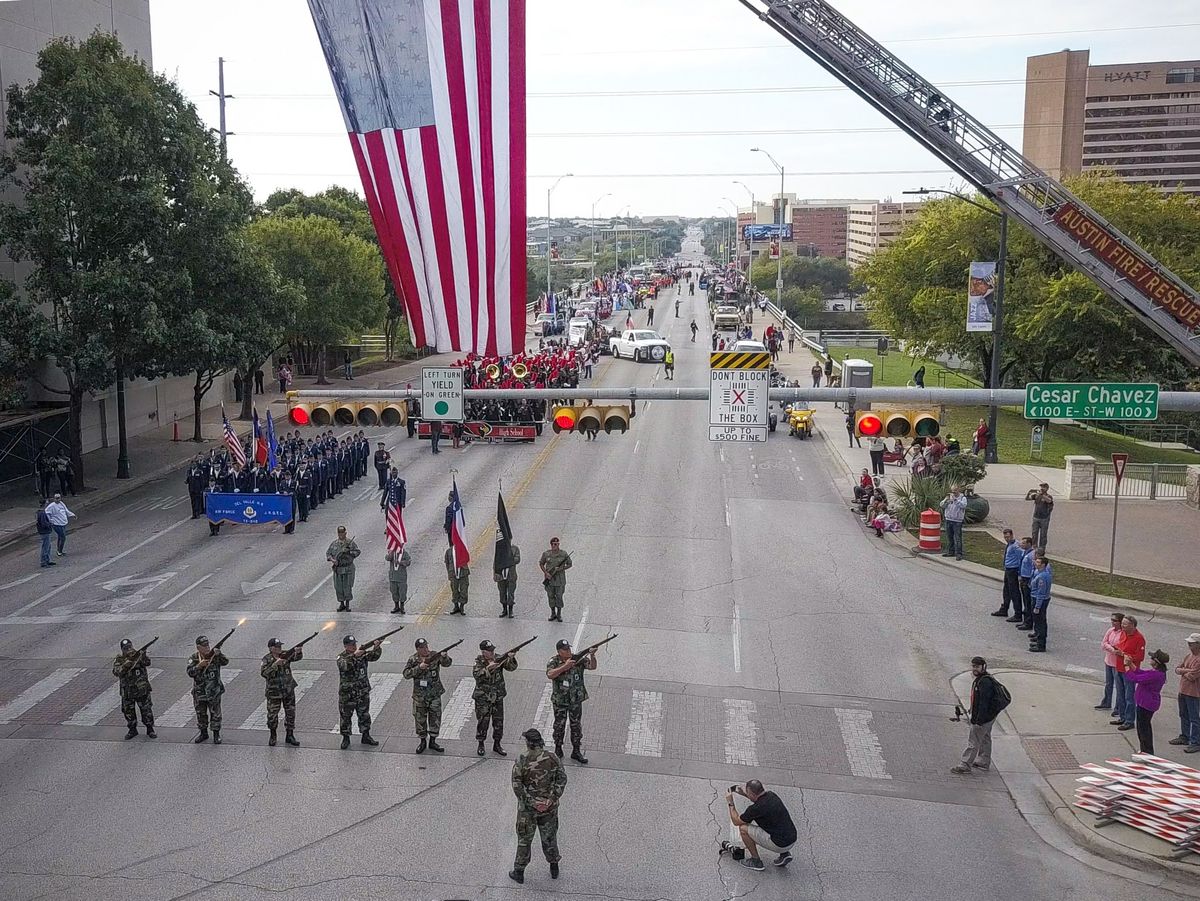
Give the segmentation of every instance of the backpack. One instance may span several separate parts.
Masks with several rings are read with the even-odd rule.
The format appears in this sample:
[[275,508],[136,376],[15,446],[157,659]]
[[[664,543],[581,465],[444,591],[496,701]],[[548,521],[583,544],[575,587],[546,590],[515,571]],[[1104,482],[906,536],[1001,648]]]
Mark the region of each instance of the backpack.
[[1011,694],[1005,686],[993,677],[991,678],[997,690],[995,697],[995,714],[997,715],[1005,709],[1012,702]]

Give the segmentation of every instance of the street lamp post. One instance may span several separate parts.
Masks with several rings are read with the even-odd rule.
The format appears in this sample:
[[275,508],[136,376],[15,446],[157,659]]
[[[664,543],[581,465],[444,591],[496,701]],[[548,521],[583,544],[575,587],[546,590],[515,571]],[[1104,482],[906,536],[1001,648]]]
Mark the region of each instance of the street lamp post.
[[762,152],[778,170],[780,174],[779,213],[779,227],[778,238],[780,243],[777,276],[777,293],[776,302],[782,310],[782,289],[783,285],[782,272],[782,263],[783,259],[782,248],[782,239],[784,219],[784,183],[785,171],[783,166],[777,162],[771,154],[762,148],[751,148],[751,152]]
[[750,211],[751,215],[750,220],[751,229],[748,234],[748,261],[746,273],[748,286],[752,289],[751,278],[751,272],[753,261],[753,227],[756,223],[756,208],[754,194],[753,190],[739,180],[734,180],[734,183],[740,185],[747,191],[750,196]]
[[614,196],[610,193],[606,193],[592,202],[591,211],[590,230],[591,277],[594,283],[595,277],[595,212],[597,204],[604,199]]
[[[962,194],[948,190],[921,188],[917,190],[902,192],[911,195],[921,195],[940,194],[955,197],[1000,219],[999,249],[992,336],[992,348],[989,372],[989,385],[992,391],[999,389],[1002,339],[1007,248],[1008,217],[1006,212],[984,205]],[[989,463],[998,463],[997,434],[998,406],[989,403],[988,422],[988,444],[985,450],[985,460]]]
[[546,259],[547,281],[546,297],[547,309],[549,305],[551,293],[551,196],[553,191],[564,178],[573,177],[573,173],[567,173],[559,177],[547,190],[547,212],[546,235],[547,240]]
[[[722,262],[728,262],[729,258],[730,227],[729,220],[724,218],[728,211],[724,207],[720,207],[720,210],[723,215],[723,220],[724,242],[726,250],[726,259]],[[733,212],[733,220],[736,224],[736,204],[728,198],[723,198],[723,201],[732,204]]]

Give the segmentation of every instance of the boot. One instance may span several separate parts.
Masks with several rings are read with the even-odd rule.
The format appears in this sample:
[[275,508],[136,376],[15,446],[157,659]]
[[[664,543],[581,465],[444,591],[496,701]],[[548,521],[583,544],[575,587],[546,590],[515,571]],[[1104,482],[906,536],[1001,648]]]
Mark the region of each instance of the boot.
[[425,736],[421,736],[419,743],[416,749],[416,754],[423,754],[427,747],[427,740]]
[[346,610],[347,608],[345,604],[341,602],[339,602],[339,604],[337,608],[337,612],[342,612]]
[[563,758],[564,754],[563,747],[561,743],[555,743],[555,754],[559,759]]
[[379,742],[371,737],[369,731],[363,731],[361,735],[361,743],[365,745],[374,747],[379,745]]
[[[128,730],[125,736],[125,740],[130,740],[138,735],[138,729],[136,724],[128,725]],[[482,752],[482,743],[481,745],[481,754]]]
[[213,744],[218,745],[222,744],[222,740],[220,736],[220,730],[214,728],[212,732]]
[[350,744],[350,733],[342,733],[342,740],[340,746],[340,750],[345,750],[349,748]]
[[477,752],[477,756],[483,757],[485,754],[484,740],[483,742],[482,740],[478,742]]
[[301,743],[296,739],[292,730],[287,730],[285,736],[285,743],[294,747],[299,747]]
[[502,604],[502,610],[500,614],[499,613],[499,618],[506,618],[508,615],[507,609],[507,605]]
[[510,603],[507,606],[507,614],[508,618],[513,618],[514,614],[514,605]]
[[493,751],[497,754],[501,756],[507,756],[507,753],[502,747],[499,739],[496,739],[493,744]]
[[524,868],[515,867],[508,873],[508,877],[519,884],[523,884],[524,880]]
[[152,739],[157,739],[157,734],[151,722],[150,724],[146,724],[146,734],[147,738]]
[[273,747],[277,745],[277,732],[276,728],[271,728],[269,731],[269,746]]
[[209,737],[209,734],[207,728],[200,728],[199,732],[195,739],[194,738],[194,743],[198,744],[207,741]]
[[573,749],[571,756],[570,754],[571,759],[585,765],[588,763],[588,759],[583,754],[578,746],[574,746]]
[[393,614],[398,614],[403,613],[399,605],[395,604],[391,612]]
[[405,604],[402,603],[400,606],[399,611],[401,614],[405,614],[406,612],[405,608]]
[[552,879],[557,879],[559,876],[559,861],[550,862],[550,874]]
[[445,749],[436,743],[436,734],[428,737],[428,747],[432,750],[438,753],[444,753]]

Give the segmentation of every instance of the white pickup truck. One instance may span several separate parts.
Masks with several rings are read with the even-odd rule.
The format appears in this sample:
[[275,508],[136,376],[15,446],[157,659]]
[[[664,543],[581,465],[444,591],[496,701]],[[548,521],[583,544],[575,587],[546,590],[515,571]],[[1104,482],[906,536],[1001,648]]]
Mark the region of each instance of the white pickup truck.
[[642,329],[625,330],[610,339],[610,347],[614,358],[626,357],[637,362],[647,361],[657,363],[661,363],[670,347],[669,343],[654,331]]

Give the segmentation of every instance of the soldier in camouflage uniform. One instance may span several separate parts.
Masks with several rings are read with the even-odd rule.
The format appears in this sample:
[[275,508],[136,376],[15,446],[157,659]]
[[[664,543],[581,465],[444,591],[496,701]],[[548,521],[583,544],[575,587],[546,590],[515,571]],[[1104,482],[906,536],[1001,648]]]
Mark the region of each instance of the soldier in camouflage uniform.
[[407,549],[402,547],[399,552],[392,550],[387,551],[385,558],[388,564],[388,577],[389,589],[393,603],[392,614],[404,614],[408,589],[408,569],[411,564],[411,557]]
[[295,690],[297,683],[291,671],[291,663],[303,658],[303,650],[299,646],[285,653],[280,638],[271,638],[268,643],[268,654],[262,658],[260,673],[266,682],[265,691],[269,737],[269,746],[277,745],[277,734],[279,711],[282,705],[285,716],[285,743],[296,748],[300,744],[294,735],[296,704]]
[[502,606],[501,618],[512,617],[515,600],[515,593],[517,585],[517,566],[521,560],[519,546],[511,544],[511,552],[512,566],[494,572],[494,579],[498,588],[500,602]]
[[189,659],[186,669],[187,675],[193,679],[192,694],[199,732],[193,743],[201,743],[208,740],[210,720],[213,744],[222,744],[220,733],[222,720],[221,697],[225,690],[220,674],[221,667],[229,664],[229,660],[221,650],[210,650],[207,636],[201,635],[196,640],[196,651]]
[[333,582],[338,605],[337,610],[349,612],[355,575],[355,559],[361,552],[352,538],[347,538],[345,526],[338,526],[337,531],[337,539],[331,543],[327,551],[327,561],[331,564],[333,572]]
[[137,736],[137,712],[140,708],[142,721],[146,729],[147,737],[153,739],[157,737],[155,732],[150,680],[147,671],[150,664],[150,656],[145,652],[134,648],[131,640],[126,638],[120,642],[120,652],[113,664],[113,675],[119,679],[121,710],[128,725],[126,741]]
[[504,671],[515,671],[518,667],[516,655],[511,655],[500,663],[494,655],[495,645],[485,639],[479,645],[481,653],[477,656],[472,672],[476,685],[473,695],[477,724],[478,756],[484,756],[486,739],[490,722],[492,728],[494,752],[505,757],[507,752],[501,747],[504,719],[504,698],[506,694]]
[[557,842],[558,820],[558,804],[567,783],[565,771],[557,758],[546,751],[543,738],[539,730],[531,728],[522,734],[528,746],[515,764],[512,775],[512,786],[517,799],[517,850],[513,869],[509,874],[510,878],[519,883],[524,883],[524,871],[531,858],[531,846],[535,831],[540,830],[543,853],[550,865],[551,878],[558,879],[560,855]]
[[453,608],[449,613],[465,615],[465,607],[468,601],[470,568],[467,564],[460,567],[455,567],[454,552],[453,547],[448,547],[444,554],[444,560],[451,589]]
[[573,750],[570,758],[582,764],[588,763],[581,750],[582,738],[582,706],[588,695],[584,682],[584,670],[595,670],[597,666],[595,650],[578,662],[573,659],[570,643],[564,639],[556,643],[557,654],[548,661],[546,668],[547,676],[554,684],[551,698],[554,715],[553,732],[556,754],[560,759],[563,755],[563,742],[566,723],[569,717]]
[[435,741],[440,730],[442,709],[441,697],[445,691],[440,678],[440,667],[452,665],[452,659],[444,653],[435,656],[429,651],[427,642],[423,637],[415,641],[416,653],[410,657],[403,671],[403,678],[413,680],[413,711],[416,733],[420,739],[416,753],[421,754],[428,748],[442,754],[446,750]]
[[340,679],[339,686],[339,710],[342,739],[340,747],[343,751],[349,747],[352,728],[352,715],[356,715],[363,745],[373,746],[380,744],[369,735],[372,721],[370,713],[370,685],[367,664],[379,660],[382,654],[381,642],[376,640],[358,649],[356,638],[352,635],[346,635],[343,639],[344,650],[337,658]]
[[571,555],[561,550],[559,538],[553,537],[550,543],[550,549],[543,552],[539,560],[539,566],[544,576],[544,585],[547,595],[551,614],[548,620],[562,622],[561,615],[566,584],[565,571],[572,566]]

